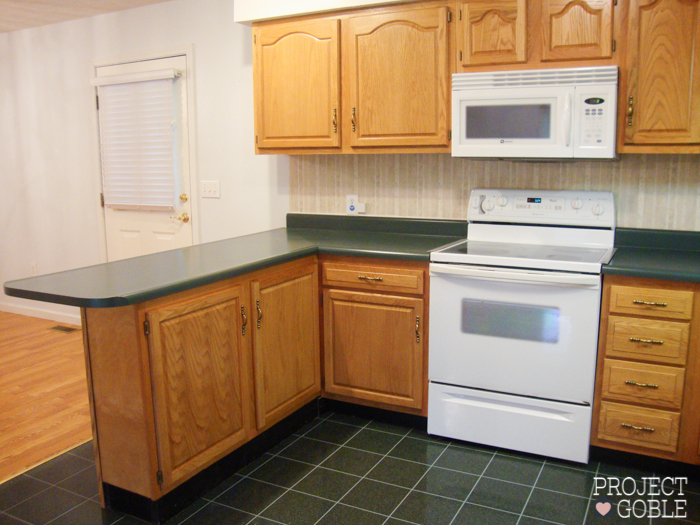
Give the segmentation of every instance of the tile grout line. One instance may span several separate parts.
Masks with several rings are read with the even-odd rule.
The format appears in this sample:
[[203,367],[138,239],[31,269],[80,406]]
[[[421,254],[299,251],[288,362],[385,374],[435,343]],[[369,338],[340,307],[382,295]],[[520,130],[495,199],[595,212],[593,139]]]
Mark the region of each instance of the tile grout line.
[[[340,502],[366,478],[368,474],[374,470],[379,463],[389,456],[389,455],[408,435],[412,429],[411,427],[401,438],[383,455],[383,457],[376,463],[347,491],[339,498],[337,502],[328,509],[313,525],[318,525]],[[370,421],[366,426],[367,426],[372,422]]]
[[[582,525],[585,525],[587,519],[588,513],[592,505],[592,501],[593,493],[595,486],[595,480],[589,494],[588,503],[584,516],[583,520]],[[598,476],[600,469],[600,460],[599,462],[594,475],[594,479]]]
[[32,525],[31,523],[24,520],[16,517],[3,511],[0,511],[0,516],[7,516],[20,522],[28,525]]
[[460,513],[464,507],[474,490],[478,485],[482,478],[484,474],[492,462],[496,455],[495,451],[491,458],[485,467],[477,480],[474,485],[469,492],[469,493],[463,501],[460,507],[457,512],[448,525],[453,525],[456,518]]
[[424,479],[427,474],[439,460],[442,456],[448,449],[452,443],[448,442],[447,446],[443,449],[435,460],[430,464],[428,468],[421,476],[418,480],[404,497],[394,508],[387,518],[385,520],[383,524],[384,525],[391,519],[396,511],[404,502],[408,497],[415,489],[418,484]]
[[515,525],[519,525],[520,521],[523,519],[524,513],[534,491],[538,481],[544,468],[548,461],[545,459],[532,486],[528,497],[523,506],[517,521]]

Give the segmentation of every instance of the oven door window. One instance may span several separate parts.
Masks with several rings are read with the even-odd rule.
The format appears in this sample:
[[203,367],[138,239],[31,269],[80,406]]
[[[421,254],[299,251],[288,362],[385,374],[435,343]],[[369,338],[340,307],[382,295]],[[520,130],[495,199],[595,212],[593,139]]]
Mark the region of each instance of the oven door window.
[[461,328],[462,333],[556,344],[559,340],[560,328],[560,308],[555,308],[509,303],[462,299]]

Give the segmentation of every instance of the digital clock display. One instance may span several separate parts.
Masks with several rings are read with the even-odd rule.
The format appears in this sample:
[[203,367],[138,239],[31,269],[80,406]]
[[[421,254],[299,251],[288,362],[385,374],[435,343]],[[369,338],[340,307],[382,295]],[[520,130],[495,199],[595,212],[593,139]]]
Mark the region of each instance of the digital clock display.
[[530,203],[542,204],[541,203],[541,198],[527,198],[527,202]]

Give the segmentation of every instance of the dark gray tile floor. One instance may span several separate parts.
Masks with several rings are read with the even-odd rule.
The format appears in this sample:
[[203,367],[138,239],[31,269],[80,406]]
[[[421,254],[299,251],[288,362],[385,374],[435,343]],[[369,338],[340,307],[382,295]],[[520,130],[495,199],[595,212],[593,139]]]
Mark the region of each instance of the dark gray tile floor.
[[[424,430],[330,412],[318,418],[250,464],[170,520],[167,525],[457,525],[587,525],[700,523],[700,481],[692,479],[684,489],[664,487],[674,495],[667,499],[667,514],[673,510],[669,505],[682,500],[686,519],[650,518],[650,508],[665,496],[627,496],[606,493],[607,500],[595,494],[595,477],[623,481],[622,489],[644,491],[649,478],[666,474],[595,461],[582,465],[429,436]],[[143,523],[134,518],[100,508],[90,442],[20,476],[0,485],[0,525],[135,525]],[[609,511],[603,517],[596,509]]]

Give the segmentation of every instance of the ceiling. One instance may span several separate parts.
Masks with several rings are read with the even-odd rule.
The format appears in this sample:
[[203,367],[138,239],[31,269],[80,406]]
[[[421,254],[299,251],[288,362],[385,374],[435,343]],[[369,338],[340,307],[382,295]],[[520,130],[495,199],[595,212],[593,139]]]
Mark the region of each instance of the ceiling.
[[89,17],[101,14],[162,2],[167,0],[0,0],[0,33],[4,33],[66,21]]

